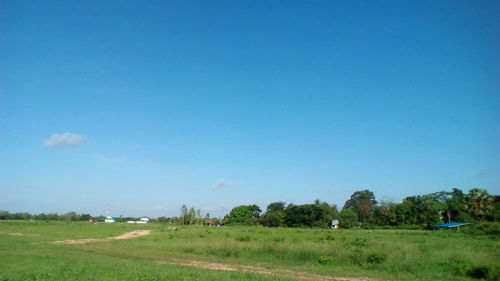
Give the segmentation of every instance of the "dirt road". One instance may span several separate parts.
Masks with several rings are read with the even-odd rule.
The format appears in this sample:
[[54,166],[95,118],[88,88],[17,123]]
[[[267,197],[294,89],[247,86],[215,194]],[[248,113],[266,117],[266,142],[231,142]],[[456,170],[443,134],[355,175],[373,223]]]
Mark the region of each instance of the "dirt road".
[[114,237],[98,238],[82,239],[55,241],[51,243],[58,244],[82,244],[96,242],[103,241],[116,240],[129,239],[133,238],[150,234],[153,231],[149,230],[138,230],[130,232],[117,236]]
[[184,259],[169,258],[156,261],[159,262],[157,263],[176,265],[222,271],[235,271],[258,274],[278,276],[300,280],[307,281],[377,281],[376,279],[361,277],[336,277],[296,271],[283,269],[274,269],[258,266],[252,266],[232,264],[228,264]]

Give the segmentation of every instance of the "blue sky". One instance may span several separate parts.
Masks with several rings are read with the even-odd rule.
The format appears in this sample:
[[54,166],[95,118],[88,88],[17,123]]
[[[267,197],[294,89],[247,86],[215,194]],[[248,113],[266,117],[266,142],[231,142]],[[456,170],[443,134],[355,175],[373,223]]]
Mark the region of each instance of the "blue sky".
[[386,197],[400,200],[405,196],[459,188],[482,187],[495,194],[500,193],[500,94],[500,26],[499,1],[221,1],[0,1],[0,209],[16,212],[88,212],[102,215],[108,206],[114,215],[176,216],[182,203],[220,217],[239,204],[257,204],[264,208],[270,202],[281,200],[298,204],[311,202],[317,198],[341,206],[355,190],[371,189],[378,198]]

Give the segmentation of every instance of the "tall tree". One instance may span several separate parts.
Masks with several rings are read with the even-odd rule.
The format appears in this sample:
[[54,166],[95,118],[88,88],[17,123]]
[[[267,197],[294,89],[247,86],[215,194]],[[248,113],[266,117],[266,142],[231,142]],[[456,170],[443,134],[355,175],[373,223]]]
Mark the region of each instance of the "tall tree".
[[252,211],[252,215],[254,218],[258,218],[259,217],[262,210],[261,211],[260,207],[254,204],[252,205],[247,205],[247,208]]
[[494,208],[493,199],[485,189],[474,188],[468,191],[470,192],[465,196],[466,208],[471,215],[475,218],[479,220],[484,220],[489,217],[492,213]]
[[250,206],[243,205],[233,208],[230,213],[228,219],[229,224],[234,225],[250,225],[254,224],[254,219],[253,215],[254,215],[253,211],[248,207]]
[[284,224],[285,212],[285,204],[287,203],[280,201],[276,202],[273,202],[268,205],[266,209],[266,213],[262,216],[260,218],[260,223],[265,226],[272,227],[278,227],[283,225]]
[[328,213],[322,208],[318,205],[312,204],[296,205],[290,204],[285,210],[285,215],[284,219],[287,226],[292,227],[301,227],[305,226],[310,227],[327,227],[329,222],[328,217]]
[[465,195],[462,190],[457,188],[453,188],[451,192],[447,193],[450,195],[444,200],[445,205],[444,216],[447,222],[458,221],[469,221],[472,219],[468,213],[466,208]]
[[284,223],[284,217],[285,215],[283,211],[269,211],[271,212],[267,212],[262,216],[260,218],[260,223],[265,226],[272,227],[279,227],[283,225]]
[[371,216],[372,212],[372,207],[377,204],[377,202],[374,195],[372,191],[367,190],[355,191],[351,196],[350,199],[345,202],[344,209],[353,209],[357,213],[359,218],[364,222]]
[[406,197],[403,201],[402,205],[405,206],[405,219],[406,219],[405,223],[410,224],[420,224],[424,225],[428,228],[435,224],[440,222],[440,220],[442,209],[442,204],[431,194],[426,194],[428,195],[423,195]]
[[189,220],[189,225],[195,224],[194,223],[196,220],[196,211],[194,207],[191,207],[189,210],[188,214]]
[[377,224],[378,225],[395,225],[397,224],[397,220],[396,209],[397,204],[392,201],[388,199],[384,199],[386,200],[381,200],[377,205],[373,207],[373,223]]
[[284,211],[285,207],[286,207],[286,203],[282,201],[277,201],[279,202],[273,202],[268,205],[266,209],[267,212],[280,211]]
[[353,210],[348,208],[346,208],[341,211],[339,215],[340,217],[340,226],[343,228],[351,228],[355,227],[359,225],[357,213]]
[[183,225],[186,225],[188,222],[188,209],[186,205],[184,203],[181,207],[180,223]]

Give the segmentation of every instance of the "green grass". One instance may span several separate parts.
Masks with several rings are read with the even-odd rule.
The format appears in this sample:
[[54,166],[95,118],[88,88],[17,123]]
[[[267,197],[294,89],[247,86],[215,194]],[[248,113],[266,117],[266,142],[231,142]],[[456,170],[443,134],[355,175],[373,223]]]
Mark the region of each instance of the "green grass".
[[[280,278],[247,273],[215,271],[170,265],[158,264],[159,260],[171,258],[199,260],[266,267],[278,270],[290,270],[337,276],[360,276],[391,280],[479,280],[474,278],[485,276],[491,280],[499,280],[500,243],[497,236],[472,235],[451,231],[389,230],[348,230],[245,227],[205,227],[197,226],[187,227],[158,224],[137,225],[115,224],[22,222],[2,221],[0,225],[0,233],[32,233],[40,236],[15,236],[0,234],[0,280],[291,280],[284,277]],[[150,235],[128,240],[119,240],[73,245],[52,244],[48,242],[58,240],[115,236],[135,229],[150,229],[155,231]]]

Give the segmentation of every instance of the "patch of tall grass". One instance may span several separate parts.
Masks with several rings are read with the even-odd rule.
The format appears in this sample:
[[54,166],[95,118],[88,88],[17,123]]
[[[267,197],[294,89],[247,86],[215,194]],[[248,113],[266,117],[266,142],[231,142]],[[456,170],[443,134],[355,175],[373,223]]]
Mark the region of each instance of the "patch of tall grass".
[[[50,258],[53,253],[71,258],[82,253],[92,256],[134,260],[142,262],[159,260],[163,258],[173,257],[221,262],[262,265],[325,274],[363,276],[394,280],[473,280],[477,279],[498,280],[500,254],[498,239],[490,234],[448,231],[400,230],[369,230],[365,229],[349,230],[279,228],[275,229],[259,227],[216,227],[186,226],[166,227],[161,224],[151,224],[139,226],[92,224],[13,224],[5,225],[0,222],[0,232],[27,232],[41,234],[33,237],[1,236],[0,252],[11,253],[22,252],[33,256],[41,255]],[[139,228],[155,230],[151,235],[124,241],[112,241],[78,245],[53,245],[46,242],[64,238],[113,236]],[[157,278],[146,275],[144,278]]]

